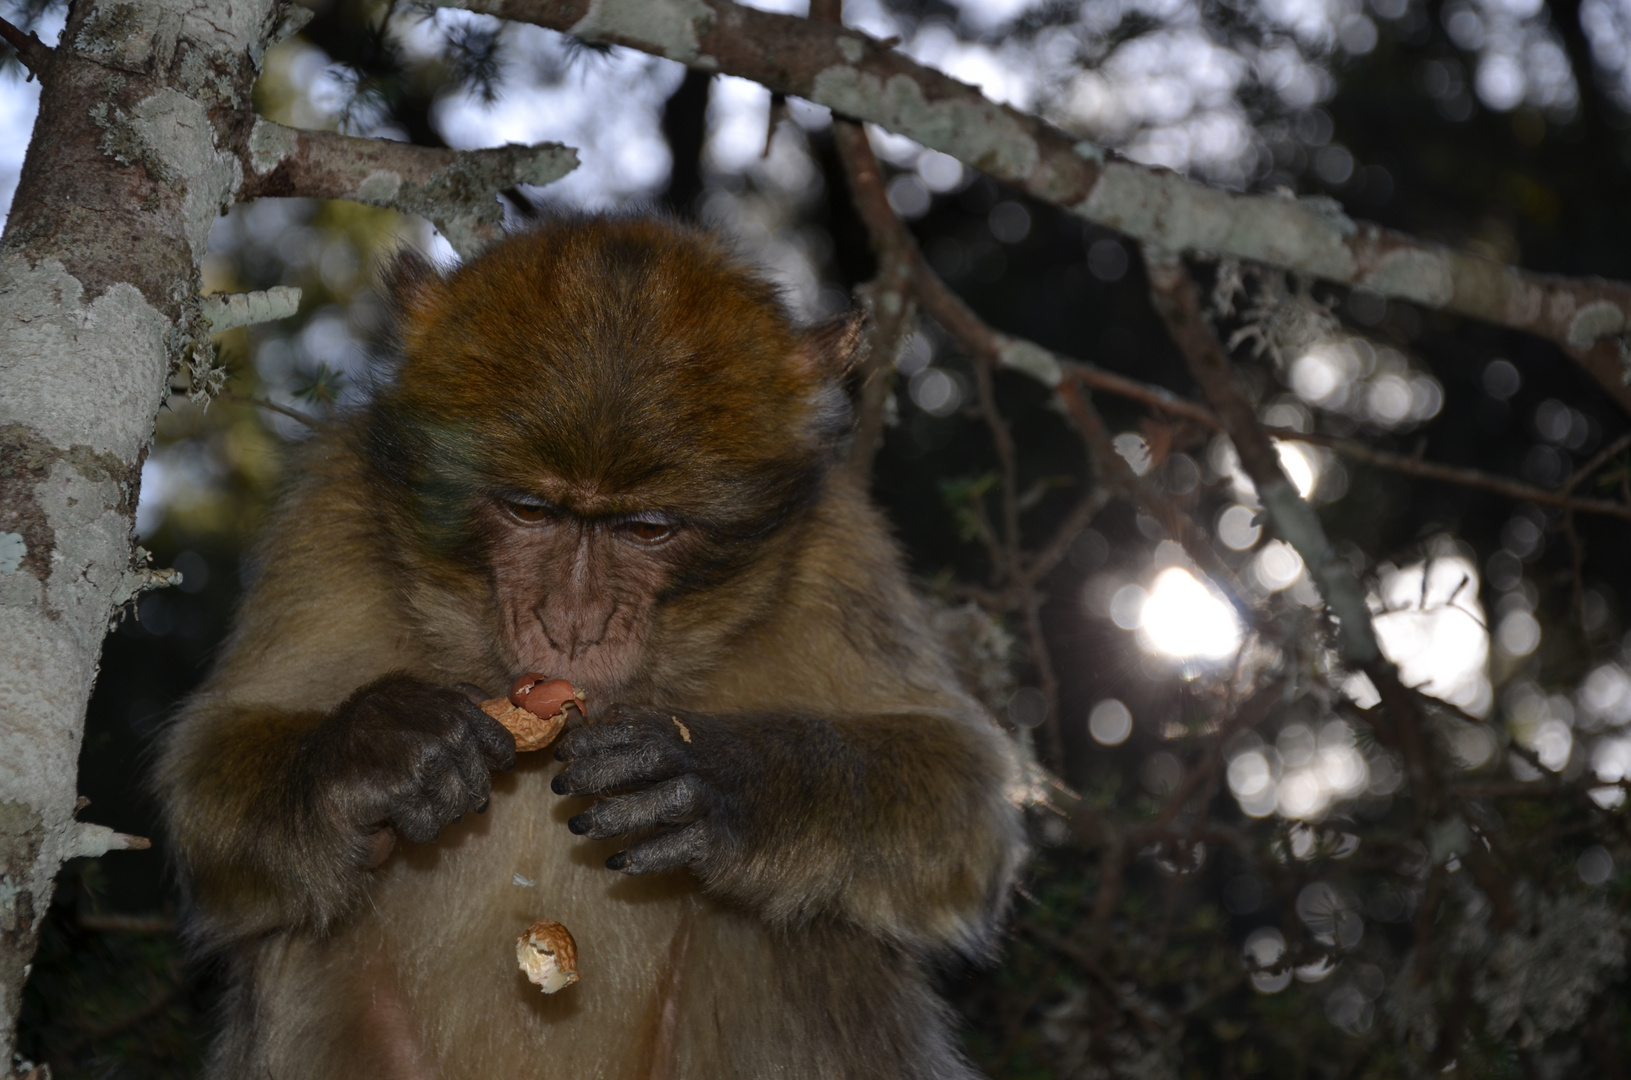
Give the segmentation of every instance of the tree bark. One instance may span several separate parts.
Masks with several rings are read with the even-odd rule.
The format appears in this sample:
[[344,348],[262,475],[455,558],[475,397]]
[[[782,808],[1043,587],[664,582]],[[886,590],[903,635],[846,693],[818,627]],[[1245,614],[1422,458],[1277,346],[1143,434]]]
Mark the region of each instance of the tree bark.
[[0,643],[0,909],[0,1072],[10,1072],[20,996],[59,867],[65,859],[131,845],[110,830],[75,822],[77,763],[87,705],[109,621],[141,589],[166,579],[134,563],[131,538],[141,467],[171,375],[209,342],[197,295],[208,232],[243,178],[236,158],[222,149],[248,110],[261,56],[277,25],[277,0],[218,0],[207,5],[175,0],[81,0],[73,5],[59,47],[34,57],[43,98],[0,249]]

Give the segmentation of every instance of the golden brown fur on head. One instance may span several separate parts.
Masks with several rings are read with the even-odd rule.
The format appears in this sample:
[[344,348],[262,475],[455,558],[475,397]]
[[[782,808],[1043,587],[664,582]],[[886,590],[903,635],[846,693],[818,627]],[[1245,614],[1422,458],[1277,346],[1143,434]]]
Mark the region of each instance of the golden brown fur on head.
[[[417,581],[443,581],[449,562],[493,577],[511,667],[546,669],[605,693],[628,688],[646,652],[671,647],[663,635],[665,602],[684,595],[694,607],[718,581],[732,581],[731,612],[740,618],[744,571],[762,567],[762,589],[774,591],[780,538],[815,498],[849,417],[840,384],[849,357],[831,349],[837,335],[797,332],[769,286],[708,235],[655,220],[551,220],[444,278],[416,256],[402,256],[393,272],[402,354],[394,381],[373,405],[366,443],[387,504],[419,535],[441,572],[420,572],[414,552],[403,552]],[[606,550],[641,533],[656,540],[643,560]],[[463,603],[470,581],[457,580],[452,589]],[[721,612],[715,634],[735,630]],[[703,663],[701,649],[683,662]],[[431,594],[418,603],[441,608]]]

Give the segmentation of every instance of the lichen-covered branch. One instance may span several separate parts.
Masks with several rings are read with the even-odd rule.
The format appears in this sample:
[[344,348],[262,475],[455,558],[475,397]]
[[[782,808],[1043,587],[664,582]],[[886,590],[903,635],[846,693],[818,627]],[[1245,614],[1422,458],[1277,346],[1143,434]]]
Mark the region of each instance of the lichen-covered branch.
[[442,6],[465,8],[668,57],[701,70],[734,75],[828,106],[842,116],[877,123],[1088,219],[1120,230],[1153,251],[1203,253],[1262,262],[1332,282],[1534,333],[1555,342],[1586,368],[1621,405],[1631,411],[1631,364],[1624,337],[1631,328],[1631,285],[1609,281],[1539,275],[1348,218],[1327,201],[1243,195],[1211,188],[1166,171],[1117,160],[1041,120],[986,100],[978,90],[923,66],[858,32],[822,22],[764,12],[719,0],[436,0]]
[[238,152],[245,179],[237,197],[284,196],[350,200],[422,215],[434,223],[459,253],[468,257],[499,235],[503,212],[496,193],[519,184],[544,185],[569,173],[578,163],[575,149],[552,143],[465,151],[419,147],[399,142],[293,129],[262,119],[256,121]]
[[246,293],[218,294],[205,297],[200,301],[200,313],[210,324],[212,331],[217,332],[279,320],[297,314],[303,290],[290,286],[276,286],[271,289]]

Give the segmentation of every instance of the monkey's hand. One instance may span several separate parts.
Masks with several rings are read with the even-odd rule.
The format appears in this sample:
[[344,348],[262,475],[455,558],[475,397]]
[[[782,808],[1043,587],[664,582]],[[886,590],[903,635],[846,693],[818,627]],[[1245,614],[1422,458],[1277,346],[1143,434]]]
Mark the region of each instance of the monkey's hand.
[[551,783],[555,793],[577,797],[602,796],[590,809],[568,820],[571,832],[596,839],[638,834],[641,838],[607,860],[607,867],[633,875],[686,867],[705,870],[707,864],[735,846],[737,806],[723,795],[719,767],[740,756],[728,729],[712,717],[618,705],[608,721],[569,728],[557,744],[556,757],[568,765]]
[[427,843],[435,840],[443,826],[459,820],[467,811],[484,809],[491,789],[491,769],[512,769],[516,762],[515,739],[502,725],[482,711],[466,693],[396,672],[361,688],[303,737],[299,753],[310,809],[332,830],[351,839],[363,863],[378,863],[389,850],[388,825],[409,842]]
[[1022,849],[1018,814],[1007,795],[1012,756],[1002,735],[982,719],[932,712],[831,717],[756,713],[716,715],[618,705],[608,721],[568,729],[556,749],[566,767],[552,782],[557,794],[600,797],[593,806],[568,821],[572,832],[596,838],[626,837],[626,847],[608,860],[609,867],[632,875],[686,866],[715,895],[749,907],[774,924],[797,925],[819,916],[836,917],[908,947],[977,949],[987,937]]
[[433,841],[441,827],[481,804],[490,792],[490,768],[511,768],[515,760],[513,737],[461,692],[398,672],[375,680],[327,712],[215,705],[205,698],[168,747],[165,773],[172,795],[167,818],[170,836],[180,851],[197,912],[194,933],[214,945],[292,928],[322,933],[355,909],[366,893],[372,868],[385,859],[399,834],[413,841]]

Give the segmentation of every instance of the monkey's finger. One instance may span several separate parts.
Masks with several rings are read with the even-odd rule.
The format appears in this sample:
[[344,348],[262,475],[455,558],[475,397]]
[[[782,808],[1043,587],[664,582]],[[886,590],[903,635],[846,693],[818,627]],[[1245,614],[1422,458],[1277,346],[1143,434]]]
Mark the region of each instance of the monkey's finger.
[[463,801],[459,808],[461,813],[483,803],[488,798],[492,784],[492,774],[486,763],[485,756],[474,752],[461,752],[455,758],[459,777],[463,790]]
[[654,826],[678,824],[693,820],[698,814],[704,801],[701,782],[690,776],[681,776],[633,793],[600,800],[589,810],[575,816],[567,822],[572,833],[597,839],[615,836]]
[[648,732],[638,741],[612,751],[575,754],[566,758],[567,767],[552,780],[552,790],[561,795],[585,796],[634,787],[673,777],[684,771],[684,757],[672,744]]
[[470,728],[475,743],[481,753],[487,768],[508,771],[512,770],[517,762],[516,743],[514,735],[501,724],[478,709],[479,719],[472,718]]
[[469,682],[460,682],[451,687],[461,693],[473,704],[479,705],[490,697],[481,687]]
[[568,762],[580,756],[620,751],[650,741],[653,733],[644,726],[618,719],[614,719],[591,725],[574,722],[568,726],[556,745],[556,759]]
[[674,869],[699,863],[707,855],[709,844],[707,825],[700,821],[672,830],[667,830],[631,846],[627,849],[612,856],[606,862],[607,868],[631,875],[636,875]]
[[442,822],[428,800],[419,799],[400,803],[391,815],[391,822],[404,839],[412,843],[432,843],[438,838]]
[[457,820],[488,796],[491,785],[491,775],[482,765],[476,754],[467,748],[437,744],[414,775],[413,787],[406,795],[405,803],[424,801],[441,824]]

